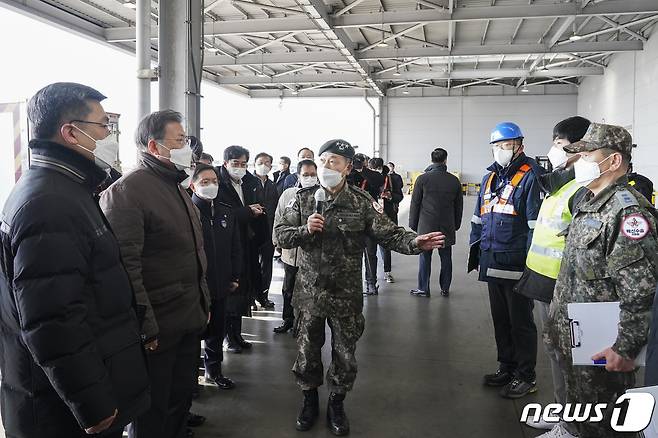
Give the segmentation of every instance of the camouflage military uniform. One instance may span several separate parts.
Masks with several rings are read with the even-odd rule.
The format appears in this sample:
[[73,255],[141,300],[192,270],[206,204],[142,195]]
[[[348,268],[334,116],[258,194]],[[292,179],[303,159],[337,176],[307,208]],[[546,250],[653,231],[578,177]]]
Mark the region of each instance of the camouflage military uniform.
[[[608,372],[602,367],[572,365],[570,325],[567,310],[567,303],[602,302],[620,301],[620,321],[618,335],[612,349],[625,358],[635,358],[646,343],[651,317],[651,310],[658,277],[658,248],[654,208],[637,192],[628,185],[628,181],[625,176],[595,196],[584,200],[578,207],[568,231],[564,260],[557,282],[546,328],[547,341],[558,350],[563,371],[567,379],[567,403],[607,403],[610,407],[617,398],[635,384],[635,373]],[[608,417],[600,423],[573,423],[566,426],[572,434],[582,437],[611,437],[620,435],[610,428],[609,410]],[[647,228],[633,231],[639,225]]]
[[323,215],[325,220],[323,233],[310,234],[307,227],[307,218],[315,212],[314,192],[324,189],[317,186],[299,190],[296,196],[286,207],[284,214],[275,225],[276,238],[282,248],[300,247],[298,256],[299,272],[295,286],[293,303],[298,315],[298,354],[293,369],[298,384],[304,390],[314,389],[323,384],[323,367],[321,359],[321,349],[325,340],[325,319],[328,323],[332,334],[332,363],[327,373],[327,383],[331,391],[340,394],[351,390],[357,371],[355,355],[356,343],[363,333],[364,327],[362,287],[362,254],[367,236],[373,238],[386,248],[406,254],[420,254],[415,242],[416,234],[395,225],[381,210],[378,204],[364,190],[345,184],[343,189],[333,197],[328,192]]

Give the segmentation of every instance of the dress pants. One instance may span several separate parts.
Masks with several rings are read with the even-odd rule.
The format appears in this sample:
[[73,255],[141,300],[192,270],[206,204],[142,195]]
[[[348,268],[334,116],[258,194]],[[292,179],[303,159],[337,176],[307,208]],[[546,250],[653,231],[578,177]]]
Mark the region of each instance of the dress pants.
[[364,250],[364,256],[366,272],[366,281],[368,284],[375,285],[377,284],[377,242],[373,239],[366,237],[365,240],[366,246]]
[[[566,404],[566,379],[560,367],[558,351],[552,346],[545,342],[543,343],[544,347],[548,357],[549,357],[552,375],[555,403]],[[550,304],[543,301],[535,300],[542,327],[542,330],[548,319]]]
[[158,349],[147,353],[147,364],[150,378],[151,396],[151,408],[129,426],[129,438],[184,438],[186,434],[187,419],[192,400],[192,394],[197,385],[198,379],[198,362],[200,354],[200,337],[198,333],[193,333],[177,336],[175,340],[167,340],[165,350]]
[[271,284],[273,269],[273,260],[275,249],[272,242],[270,240],[269,242],[260,247],[258,251],[259,261],[259,277],[258,290],[255,291],[256,295],[256,300],[260,302],[261,304],[268,300],[268,292]]
[[213,377],[221,374],[221,364],[223,360],[223,342],[226,335],[226,297],[211,301],[211,318],[204,339],[205,348],[204,349],[204,366],[206,374]]
[[[452,246],[448,246],[438,250],[441,263],[441,269],[439,277],[439,284],[441,291],[448,291],[449,293],[452,279]],[[432,258],[432,251],[425,251],[419,255],[418,289],[430,293],[431,262]]]
[[[379,248],[383,261],[384,268],[384,272],[389,273],[392,271],[391,256],[391,250],[386,249],[380,245]],[[397,226],[398,220],[397,213],[393,214],[390,214],[389,217]]]
[[283,303],[283,313],[282,317],[284,321],[294,320],[294,310],[292,304],[293,293],[298,269],[297,267],[284,263],[284,278],[282,287]]

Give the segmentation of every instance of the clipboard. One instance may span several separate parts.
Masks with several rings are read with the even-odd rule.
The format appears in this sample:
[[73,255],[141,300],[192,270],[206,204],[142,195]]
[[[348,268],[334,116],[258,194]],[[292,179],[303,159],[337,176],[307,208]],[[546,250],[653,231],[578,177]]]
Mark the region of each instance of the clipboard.
[[[590,358],[597,353],[613,345],[617,339],[620,307],[620,302],[597,302],[593,303],[571,303],[567,305],[568,315],[570,320],[571,348],[573,365],[605,366],[605,361],[594,361]],[[635,361],[637,366],[645,366],[646,360],[646,345],[638,355]]]
[[481,239],[477,240],[477,241],[470,245],[468,260],[467,265],[467,273],[471,272],[478,269],[479,265],[480,257],[480,243]]

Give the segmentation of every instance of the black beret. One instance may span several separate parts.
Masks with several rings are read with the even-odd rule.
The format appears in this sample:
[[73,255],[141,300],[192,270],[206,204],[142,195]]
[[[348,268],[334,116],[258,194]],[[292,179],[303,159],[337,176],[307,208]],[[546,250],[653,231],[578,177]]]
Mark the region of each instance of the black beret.
[[355,150],[354,149],[349,142],[339,139],[331,140],[325,143],[319,150],[319,156],[326,152],[342,156],[351,160],[352,160],[355,154]]

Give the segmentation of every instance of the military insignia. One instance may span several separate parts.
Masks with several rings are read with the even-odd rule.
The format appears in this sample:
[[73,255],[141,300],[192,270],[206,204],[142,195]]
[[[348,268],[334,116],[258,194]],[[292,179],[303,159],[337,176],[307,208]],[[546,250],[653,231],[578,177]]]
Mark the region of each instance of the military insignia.
[[338,142],[336,145],[337,147],[340,151],[344,151],[347,147],[348,146],[347,144],[342,142]]
[[227,228],[228,225],[226,220],[222,219],[220,222],[220,223],[223,228]]
[[294,198],[290,200],[286,206],[286,208],[291,208],[295,205],[296,199]]
[[623,218],[621,230],[624,235],[630,239],[635,240],[639,240],[645,237],[649,233],[650,227],[648,222],[645,217],[640,214],[631,214]]
[[372,203],[373,207],[379,214],[383,214],[383,208],[378,202],[374,201]]
[[627,208],[633,206],[639,206],[638,202],[634,195],[630,192],[626,190],[615,193],[615,196],[619,203],[621,204],[622,208]]

